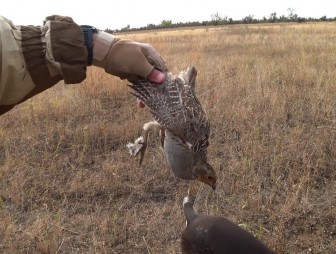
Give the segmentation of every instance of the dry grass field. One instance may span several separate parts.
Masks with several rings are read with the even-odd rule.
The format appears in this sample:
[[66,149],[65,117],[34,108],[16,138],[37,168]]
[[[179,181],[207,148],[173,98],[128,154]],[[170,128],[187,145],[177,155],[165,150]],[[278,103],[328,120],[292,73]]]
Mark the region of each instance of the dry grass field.
[[[210,187],[200,184],[195,208],[201,213],[224,216],[245,228],[279,253],[335,253],[336,245],[336,23],[305,23],[307,24],[237,25],[215,28],[183,29],[172,31],[156,31],[118,35],[121,37],[150,43],[163,55],[171,72],[177,73],[193,64],[198,71],[196,92],[212,124],[209,152],[209,160],[216,170],[219,178],[217,189],[214,193]],[[0,118],[0,253],[125,253],[180,254],[180,236],[185,224],[181,203],[187,192],[187,183],[176,179],[168,169],[164,156],[158,148],[158,139],[153,135],[142,166],[138,167],[138,158],[131,158],[125,145],[141,133],[141,125],[152,118],[146,109],[138,109],[126,82],[106,74],[95,67],[90,67],[86,81],[73,85],[60,84],[22,104]]]

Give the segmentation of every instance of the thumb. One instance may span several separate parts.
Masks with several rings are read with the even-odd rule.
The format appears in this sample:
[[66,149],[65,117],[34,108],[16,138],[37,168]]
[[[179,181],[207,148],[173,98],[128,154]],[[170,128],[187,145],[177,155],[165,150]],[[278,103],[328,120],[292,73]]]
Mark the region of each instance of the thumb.
[[165,78],[165,74],[161,72],[154,68],[147,77],[148,80],[155,83],[160,83],[164,82]]

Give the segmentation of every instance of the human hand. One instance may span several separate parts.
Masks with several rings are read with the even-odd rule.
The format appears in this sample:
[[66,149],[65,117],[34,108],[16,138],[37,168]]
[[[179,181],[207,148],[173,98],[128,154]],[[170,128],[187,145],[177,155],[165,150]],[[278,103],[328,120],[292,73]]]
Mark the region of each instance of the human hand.
[[[142,78],[146,78],[151,81],[156,83],[160,83],[164,81],[163,76],[167,69],[165,62],[157,51],[149,44],[136,42],[129,40],[122,40],[110,34],[103,32],[99,32],[98,34],[94,34],[93,41],[93,65],[104,68],[107,73],[120,77],[122,79],[127,79],[130,81]],[[155,69],[162,72],[158,75],[158,73]]]
[[[99,32],[98,34],[94,34],[93,39],[93,65],[104,68],[107,73],[120,77],[122,79],[127,79],[130,81],[141,78],[145,78],[154,83],[162,83],[165,79],[165,73],[168,70],[164,61],[158,52],[149,44],[141,43],[128,40],[121,40],[113,35],[103,32]],[[137,104],[140,109],[146,106],[138,99]]]

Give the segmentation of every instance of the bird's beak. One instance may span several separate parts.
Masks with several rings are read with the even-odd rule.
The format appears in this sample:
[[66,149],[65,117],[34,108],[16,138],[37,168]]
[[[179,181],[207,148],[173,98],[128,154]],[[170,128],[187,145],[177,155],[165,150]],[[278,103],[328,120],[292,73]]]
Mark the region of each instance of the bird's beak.
[[216,189],[216,179],[209,179],[205,176],[200,176],[198,180],[208,185],[214,190]]

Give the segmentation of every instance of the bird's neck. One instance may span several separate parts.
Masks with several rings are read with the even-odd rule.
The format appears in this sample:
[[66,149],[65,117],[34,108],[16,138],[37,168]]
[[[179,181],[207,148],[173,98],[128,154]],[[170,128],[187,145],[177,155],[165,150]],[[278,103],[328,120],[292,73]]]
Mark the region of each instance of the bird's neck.
[[193,203],[191,202],[186,202],[184,205],[184,214],[186,218],[188,225],[194,218],[198,214],[194,211],[193,207]]

